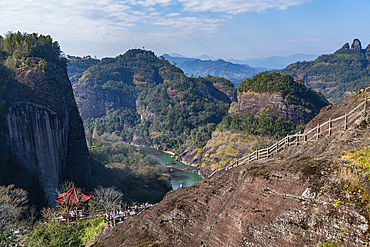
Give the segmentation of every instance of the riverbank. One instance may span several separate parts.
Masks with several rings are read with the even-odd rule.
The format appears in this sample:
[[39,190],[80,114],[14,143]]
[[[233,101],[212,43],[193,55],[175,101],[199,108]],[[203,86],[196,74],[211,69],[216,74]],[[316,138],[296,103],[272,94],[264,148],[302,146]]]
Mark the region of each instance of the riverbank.
[[[174,155],[176,154],[170,151],[164,151],[158,150],[164,153],[168,154],[172,156],[176,156]],[[152,146],[152,148],[153,148],[153,147]]]
[[199,174],[199,171],[196,169],[184,167],[178,166],[167,166],[168,168],[172,168],[188,172]]
[[188,166],[177,160],[175,160],[173,156],[167,152],[162,151],[146,146],[148,147],[139,147],[145,154],[154,156],[159,159],[160,163],[169,169],[168,173],[170,176],[170,182],[174,190],[178,189],[181,185],[184,187],[188,187],[192,185],[197,182],[202,180],[202,177],[197,173],[199,172],[197,168],[192,166]]

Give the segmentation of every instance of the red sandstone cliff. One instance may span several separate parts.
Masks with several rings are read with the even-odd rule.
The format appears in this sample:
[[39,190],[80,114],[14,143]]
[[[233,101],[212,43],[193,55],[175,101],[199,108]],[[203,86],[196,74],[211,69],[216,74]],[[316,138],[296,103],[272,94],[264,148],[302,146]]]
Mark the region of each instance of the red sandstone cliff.
[[293,105],[286,102],[284,94],[279,92],[277,93],[255,93],[241,92],[238,96],[237,113],[241,118],[248,110],[252,115],[257,116],[261,114],[263,109],[267,109],[276,114],[276,116],[283,116],[284,120],[289,120],[298,125],[301,124],[305,124],[311,120],[318,112],[320,109],[313,111],[307,109],[303,109]]

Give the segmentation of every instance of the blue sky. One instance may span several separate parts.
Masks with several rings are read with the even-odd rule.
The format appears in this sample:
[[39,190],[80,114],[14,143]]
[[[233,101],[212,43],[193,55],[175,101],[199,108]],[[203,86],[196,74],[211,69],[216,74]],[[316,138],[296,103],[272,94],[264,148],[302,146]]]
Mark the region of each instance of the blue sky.
[[9,31],[18,31],[30,33],[49,34],[60,43],[62,50],[67,54],[83,56],[88,55],[100,57],[115,56],[135,47],[149,49],[158,55],[176,53],[191,57],[206,54],[213,57],[242,59],[251,57],[288,56],[297,53],[315,54],[319,55],[333,52],[347,42],[351,44],[354,38],[359,38],[365,48],[370,42],[370,34],[368,26],[370,22],[370,0],[359,0],[353,1],[335,0],[0,0],[0,34],[4,35]]

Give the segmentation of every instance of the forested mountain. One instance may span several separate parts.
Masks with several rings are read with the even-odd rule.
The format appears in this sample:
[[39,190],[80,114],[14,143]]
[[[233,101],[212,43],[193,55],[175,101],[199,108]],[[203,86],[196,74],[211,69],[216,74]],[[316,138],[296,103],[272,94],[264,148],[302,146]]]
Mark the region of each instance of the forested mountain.
[[244,64],[236,64],[219,59],[217,61],[196,59],[179,57],[172,57],[169,55],[165,54],[162,56],[169,61],[176,64],[180,68],[188,75],[192,75],[196,77],[200,76],[203,77],[208,75],[225,78],[233,82],[240,80],[244,80],[246,77],[250,77],[264,70],[263,69],[257,68],[253,68],[248,65]]
[[267,93],[271,94],[276,93],[282,93],[285,98],[285,102],[298,108],[304,110],[309,113],[312,112],[315,116],[319,111],[320,109],[328,104],[323,95],[314,91],[306,86],[303,80],[299,80],[295,81],[292,77],[286,74],[264,72],[259,74],[255,76],[251,79],[247,78],[242,82],[238,88],[238,92],[261,93]]
[[182,70],[171,64],[162,57],[158,58],[153,52],[139,49],[134,49],[114,58],[103,58],[99,63],[87,69],[73,86],[78,106],[85,123],[85,127],[90,130],[96,127],[99,132],[114,132],[123,137],[126,142],[132,142],[136,144],[151,145],[168,149],[180,151],[188,147],[202,146],[210,137],[211,132],[227,113],[230,103],[235,100],[236,90],[230,81],[220,78],[209,76],[202,78],[187,77]]
[[337,102],[358,91],[358,87],[366,87],[370,86],[370,45],[366,49],[362,49],[360,41],[355,39],[351,47],[347,43],[333,54],[323,55],[318,58],[314,61],[308,62],[298,62],[293,64],[282,70],[283,73],[286,73],[298,79],[302,79],[312,88],[323,93],[328,100],[332,102]]

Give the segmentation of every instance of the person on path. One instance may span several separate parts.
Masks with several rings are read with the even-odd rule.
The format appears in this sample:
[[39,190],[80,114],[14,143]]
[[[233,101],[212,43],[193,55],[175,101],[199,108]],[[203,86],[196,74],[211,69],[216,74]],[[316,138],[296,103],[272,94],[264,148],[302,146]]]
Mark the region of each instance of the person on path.
[[113,227],[115,225],[114,222],[113,212],[110,217],[112,224]]

